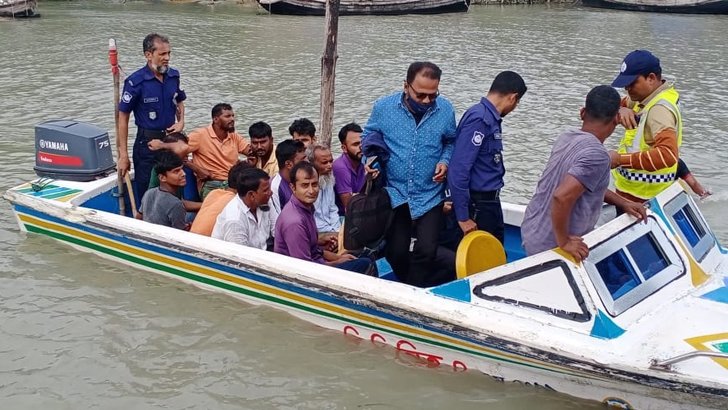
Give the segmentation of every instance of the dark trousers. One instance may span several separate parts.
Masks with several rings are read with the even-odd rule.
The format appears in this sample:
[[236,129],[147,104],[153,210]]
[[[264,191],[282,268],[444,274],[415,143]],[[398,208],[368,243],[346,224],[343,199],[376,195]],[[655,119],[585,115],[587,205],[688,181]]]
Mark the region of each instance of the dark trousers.
[[[415,286],[429,286],[430,278],[435,268],[435,260],[438,244],[438,238],[441,225],[442,208],[439,204],[414,221],[413,222],[408,204],[404,204],[395,208],[392,223],[386,237],[385,255],[399,281]],[[413,251],[410,255],[410,245],[413,238],[417,241]]]
[[155,164],[156,156],[155,152],[150,150],[147,145],[150,138],[143,131],[140,127],[137,133],[135,142],[133,148],[133,153],[132,158],[134,166],[134,181],[135,196],[137,208],[140,206],[142,197],[148,189],[151,175],[151,171]]
[[336,267],[342,269],[352,272],[363,274],[369,274],[373,276],[377,276],[375,266],[373,266],[374,262],[370,259],[365,257],[362,257],[336,265]]
[[[471,193],[471,203],[469,206],[469,215],[474,221],[479,229],[490,233],[504,245],[504,224],[502,206],[498,197],[480,197]],[[458,223],[453,211],[446,218],[440,238],[440,244],[456,252],[458,246],[464,235]]]
[[479,230],[483,230],[490,233],[498,239],[503,245],[504,241],[504,226],[502,206],[499,198],[493,199],[472,199],[471,202],[470,212],[471,216],[476,223]]

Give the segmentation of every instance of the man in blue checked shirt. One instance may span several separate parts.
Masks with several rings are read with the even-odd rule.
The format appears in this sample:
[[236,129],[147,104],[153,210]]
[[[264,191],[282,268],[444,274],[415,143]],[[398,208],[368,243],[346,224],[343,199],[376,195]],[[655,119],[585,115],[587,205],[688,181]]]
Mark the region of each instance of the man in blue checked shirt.
[[452,198],[454,215],[463,234],[479,229],[489,232],[504,243],[504,228],[503,215],[499,195],[504,183],[505,168],[503,162],[501,124],[502,118],[515,109],[527,89],[524,81],[520,75],[511,71],[503,71],[496,76],[486,96],[477,104],[468,109],[464,114],[458,126],[454,153],[451,160],[452,165],[448,177],[448,183]]
[[455,138],[455,114],[451,103],[439,94],[439,84],[442,71],[435,64],[428,62],[414,62],[409,66],[403,90],[377,100],[362,135],[362,151],[368,157],[377,156],[381,159],[388,158],[382,164],[386,187],[395,214],[386,238],[385,256],[400,281],[416,286],[431,286],[434,261],[442,219],[442,193]]

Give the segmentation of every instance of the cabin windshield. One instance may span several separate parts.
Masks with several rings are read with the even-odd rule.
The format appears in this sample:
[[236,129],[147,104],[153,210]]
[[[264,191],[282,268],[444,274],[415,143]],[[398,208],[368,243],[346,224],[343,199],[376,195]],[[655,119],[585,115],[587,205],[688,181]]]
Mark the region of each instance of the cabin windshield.
[[665,212],[681,238],[695,259],[699,261],[703,260],[710,250],[716,243],[705,222],[693,201],[689,197],[687,193],[682,193],[673,199],[664,206]]
[[676,250],[654,218],[650,217],[646,223],[636,223],[632,226],[593,248],[584,265],[609,313],[615,317],[646,298],[685,273],[686,269]]

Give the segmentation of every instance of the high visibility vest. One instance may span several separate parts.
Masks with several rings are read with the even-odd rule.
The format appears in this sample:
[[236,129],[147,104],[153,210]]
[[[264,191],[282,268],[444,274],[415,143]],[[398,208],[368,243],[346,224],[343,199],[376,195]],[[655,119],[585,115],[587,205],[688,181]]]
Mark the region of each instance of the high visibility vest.
[[[646,200],[651,199],[671,185],[676,180],[677,162],[673,166],[652,172],[648,171],[619,167],[612,170],[615,181],[615,185],[618,190]],[[636,114],[641,114],[637,129],[626,130],[617,153],[624,154],[646,151],[651,148],[644,140],[644,130],[649,110],[656,105],[661,105],[669,109],[676,118],[677,126],[677,145],[680,146],[682,142],[682,119],[678,106],[679,94],[672,86],[658,94],[640,110],[637,104],[633,109]]]

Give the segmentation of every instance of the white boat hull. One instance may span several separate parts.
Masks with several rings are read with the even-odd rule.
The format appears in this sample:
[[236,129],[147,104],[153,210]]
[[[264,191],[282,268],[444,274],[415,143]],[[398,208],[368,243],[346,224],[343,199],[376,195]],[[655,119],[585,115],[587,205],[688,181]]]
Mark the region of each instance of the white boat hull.
[[[379,346],[393,346],[397,355],[407,355],[433,366],[449,366],[455,371],[478,371],[505,382],[514,382],[557,391],[581,398],[643,409],[671,409],[726,408],[728,401],[728,371],[713,363],[713,359],[700,359],[700,377],[688,371],[690,367],[678,367],[678,372],[666,372],[650,368],[648,355],[640,350],[638,340],[659,339],[654,329],[641,327],[656,313],[636,313],[635,308],[612,319],[628,331],[621,337],[593,337],[594,320],[576,322],[524,307],[478,299],[467,302],[449,288],[420,289],[399,283],[353,274],[148,223],[79,205],[96,205],[116,181],[113,175],[102,180],[85,183],[59,181],[45,192],[32,192],[27,184],[5,194],[14,207],[21,229],[50,236],[84,251],[250,302],[275,307],[319,326],[359,338]],[[483,286],[490,278],[505,277],[525,266],[540,266],[554,260],[576,275],[582,269],[556,253],[551,251],[473,276],[464,282],[468,295],[475,295],[475,285]],[[703,265],[716,273],[699,288],[719,289],[725,277],[725,255],[718,245],[705,254],[696,269]],[[625,216],[602,227],[585,238],[590,247],[634,224]],[[695,275],[690,272],[666,287],[664,291],[670,294],[691,292]],[[704,332],[728,331],[728,321],[717,322],[704,310],[708,323]],[[506,221],[519,225],[523,207],[506,206]],[[658,358],[672,357],[690,346],[679,344],[661,348]],[[672,301],[653,297],[645,302],[653,310]],[[580,278],[577,284],[587,297],[594,290]],[[583,306],[596,313],[598,300],[592,298]],[[683,195],[678,186],[671,195]],[[550,289],[554,297],[559,298],[558,289]],[[663,227],[658,217],[653,224]],[[718,307],[713,313],[728,312]]]

